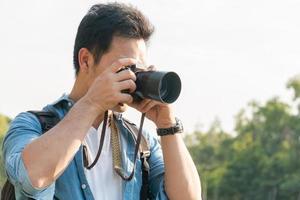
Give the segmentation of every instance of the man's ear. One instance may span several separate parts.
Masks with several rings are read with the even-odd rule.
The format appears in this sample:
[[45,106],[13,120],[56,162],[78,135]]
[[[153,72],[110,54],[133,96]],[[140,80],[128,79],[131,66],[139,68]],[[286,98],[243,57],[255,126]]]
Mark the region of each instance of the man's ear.
[[90,73],[88,72],[92,69],[93,61],[93,56],[90,51],[86,48],[81,48],[78,53],[79,67],[80,67],[79,72],[86,73]]

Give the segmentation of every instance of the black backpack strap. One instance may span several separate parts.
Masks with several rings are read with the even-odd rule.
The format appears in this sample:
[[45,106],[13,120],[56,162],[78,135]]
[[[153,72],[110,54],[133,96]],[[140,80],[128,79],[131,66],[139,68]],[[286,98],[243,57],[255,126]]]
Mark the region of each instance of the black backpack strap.
[[[60,120],[59,115],[58,117],[57,113],[50,111],[26,111],[36,116],[40,123],[42,129],[42,133],[44,133],[46,132],[56,125]],[[15,200],[15,193],[14,186],[10,183],[11,182],[7,179],[2,189],[1,194],[1,200]]]
[[[151,155],[150,146],[149,142],[143,135],[142,138],[142,140],[140,148],[140,155],[142,174],[142,186],[140,192],[140,200],[146,200],[150,199],[151,195],[149,185],[149,179],[150,167],[148,161]],[[133,123],[128,120],[123,118],[125,123],[125,125],[131,133],[136,140],[138,133],[138,131],[139,131],[137,126]]]
[[2,189],[1,194],[1,200],[15,200],[15,195],[14,186],[10,183],[11,182],[7,179]]
[[59,116],[55,112],[51,111],[26,111],[36,116],[40,123],[42,129],[42,133],[44,133],[46,132],[56,125],[60,120]]
[[140,200],[146,200],[150,199],[150,195],[149,180],[149,175],[150,169],[148,161],[150,157],[150,152],[148,155],[142,152],[141,151],[141,155],[142,171],[142,185],[140,193]]

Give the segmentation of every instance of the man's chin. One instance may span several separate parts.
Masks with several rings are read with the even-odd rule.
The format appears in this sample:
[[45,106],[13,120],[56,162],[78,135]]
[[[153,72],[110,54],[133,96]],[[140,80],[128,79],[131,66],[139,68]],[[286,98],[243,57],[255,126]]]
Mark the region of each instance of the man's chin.
[[128,107],[128,105],[123,103],[121,103],[119,104],[113,108],[112,107],[112,111],[122,113],[126,111]]

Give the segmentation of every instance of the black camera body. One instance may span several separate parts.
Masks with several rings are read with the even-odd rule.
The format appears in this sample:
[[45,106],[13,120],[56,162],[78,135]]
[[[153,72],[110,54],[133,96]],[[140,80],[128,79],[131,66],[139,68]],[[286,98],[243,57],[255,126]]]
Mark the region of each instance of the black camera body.
[[[136,90],[131,94],[135,101],[140,101],[144,99],[150,99],[158,101],[169,104],[175,102],[179,96],[181,91],[181,81],[179,76],[175,72],[153,71],[146,71],[140,70],[134,65],[130,65],[118,71],[126,70],[130,70],[134,72],[136,76]],[[127,90],[123,92],[128,92]]]

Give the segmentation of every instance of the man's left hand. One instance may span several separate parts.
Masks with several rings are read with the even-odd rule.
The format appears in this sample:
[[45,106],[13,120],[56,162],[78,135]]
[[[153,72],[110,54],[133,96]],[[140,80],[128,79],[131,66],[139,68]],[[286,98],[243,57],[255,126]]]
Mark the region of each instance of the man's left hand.
[[[156,124],[157,128],[167,128],[172,126],[177,123],[176,122],[175,117],[173,114],[170,104],[165,104],[158,101],[153,100],[149,99],[145,99],[140,102],[134,102],[128,105],[134,108],[143,113],[146,113],[146,117],[150,120],[154,122]],[[140,68],[141,70],[146,71],[156,71],[156,69],[154,65],[150,65],[147,69],[143,68]]]
[[169,104],[165,104],[157,101],[148,99],[145,99],[140,102],[134,102],[128,105],[136,109],[141,112],[146,114],[146,117],[152,121],[156,124],[157,128],[167,128],[172,126],[177,123],[176,122],[171,106]]

